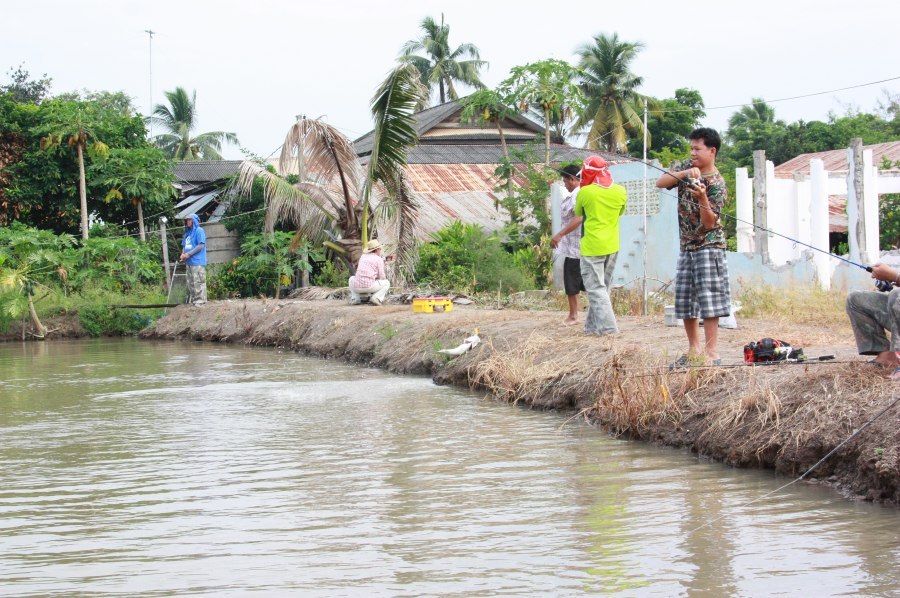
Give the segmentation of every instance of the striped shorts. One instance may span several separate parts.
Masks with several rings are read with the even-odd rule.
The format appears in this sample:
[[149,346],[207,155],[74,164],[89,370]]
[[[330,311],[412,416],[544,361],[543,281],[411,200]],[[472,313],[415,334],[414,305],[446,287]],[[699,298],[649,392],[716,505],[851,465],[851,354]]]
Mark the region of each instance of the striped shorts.
[[729,317],[731,310],[730,288],[725,250],[716,248],[703,248],[698,250],[681,252],[677,260],[675,290],[675,315],[678,319]]

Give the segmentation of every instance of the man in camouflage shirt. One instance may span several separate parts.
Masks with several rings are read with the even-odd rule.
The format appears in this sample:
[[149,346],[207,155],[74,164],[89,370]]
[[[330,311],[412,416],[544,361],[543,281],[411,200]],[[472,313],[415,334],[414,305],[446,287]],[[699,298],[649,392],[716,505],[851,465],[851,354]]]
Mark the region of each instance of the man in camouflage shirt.
[[[675,294],[675,315],[683,321],[689,344],[688,352],[674,363],[673,367],[711,363],[717,365],[721,363],[717,348],[719,318],[729,316],[731,311],[730,287],[727,268],[725,235],[720,219],[727,195],[726,184],[716,167],[715,160],[721,145],[721,138],[714,129],[700,128],[690,133],[691,158],[680,165],[675,165],[670,173],[664,174],[657,182],[657,187],[668,189],[678,186],[678,216],[680,236],[680,251],[676,271]],[[700,345],[699,324],[701,318],[704,326],[705,346]]]

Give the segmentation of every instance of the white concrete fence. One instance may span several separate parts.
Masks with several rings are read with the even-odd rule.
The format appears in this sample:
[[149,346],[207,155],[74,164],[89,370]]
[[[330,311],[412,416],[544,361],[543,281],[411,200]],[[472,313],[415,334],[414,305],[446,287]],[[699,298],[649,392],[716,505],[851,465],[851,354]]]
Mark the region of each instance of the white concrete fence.
[[[900,193],[900,174],[895,171],[880,172],[873,163],[872,150],[862,150],[861,140],[855,139],[848,151],[849,171],[827,172],[821,159],[811,159],[809,173],[795,173],[791,179],[776,178],[773,163],[765,160],[763,151],[754,152],[755,177],[750,178],[746,168],[736,168],[737,252],[761,254],[766,265],[780,266],[800,259],[809,248],[777,235],[765,233],[747,222],[826,251],[829,251],[829,196],[842,196],[847,198],[849,260],[867,265],[879,260],[879,194]],[[818,285],[824,290],[830,289],[832,276],[839,261],[815,250],[813,260]]]

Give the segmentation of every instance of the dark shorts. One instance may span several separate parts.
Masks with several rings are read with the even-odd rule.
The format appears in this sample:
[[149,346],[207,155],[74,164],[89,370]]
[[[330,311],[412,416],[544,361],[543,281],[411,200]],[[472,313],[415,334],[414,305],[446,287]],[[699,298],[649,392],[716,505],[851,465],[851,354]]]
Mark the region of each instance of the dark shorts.
[[580,292],[585,290],[582,278],[581,271],[580,259],[566,257],[564,261],[564,267],[563,272],[565,293],[569,296],[576,295]]
[[680,319],[728,317],[731,312],[731,298],[725,250],[714,248],[705,248],[700,250],[680,252],[676,269],[675,296],[675,316]]

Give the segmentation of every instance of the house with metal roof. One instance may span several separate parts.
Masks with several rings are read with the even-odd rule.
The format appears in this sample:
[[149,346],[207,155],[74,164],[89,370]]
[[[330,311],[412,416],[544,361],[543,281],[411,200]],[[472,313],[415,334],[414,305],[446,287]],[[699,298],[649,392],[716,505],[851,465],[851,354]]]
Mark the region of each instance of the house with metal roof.
[[224,225],[220,222],[230,203],[231,191],[227,189],[227,183],[230,177],[237,174],[243,161],[239,160],[200,160],[178,162],[175,166],[176,187],[179,191],[179,199],[175,206],[177,219],[182,220],[196,213],[200,218],[207,236],[207,260],[211,264],[228,262],[239,254],[239,240],[236,234],[226,230]]
[[[413,192],[422,206],[419,223],[420,237],[424,238],[456,220],[479,225],[487,230],[499,230],[507,220],[508,215],[498,205],[504,193],[496,191],[499,181],[494,172],[503,160],[503,150],[497,126],[466,122],[462,119],[464,104],[461,98],[426,109],[415,115],[415,127],[419,137],[419,143],[409,150],[405,169]],[[524,115],[516,114],[500,122],[511,155],[532,146],[538,160],[543,160],[544,127]],[[612,165],[617,157],[596,151],[572,147],[556,134],[551,137],[550,160],[555,164],[582,160],[591,155],[603,155]],[[367,164],[372,150],[374,135],[374,130],[353,142],[363,164]]]

